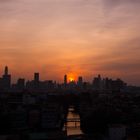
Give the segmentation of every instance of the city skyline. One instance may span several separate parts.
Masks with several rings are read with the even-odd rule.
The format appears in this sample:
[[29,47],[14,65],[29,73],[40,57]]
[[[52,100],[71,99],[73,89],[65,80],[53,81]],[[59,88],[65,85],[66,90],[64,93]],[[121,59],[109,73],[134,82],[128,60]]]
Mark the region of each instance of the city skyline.
[[104,76],[113,78],[120,77],[129,84],[140,86],[140,56],[139,58],[140,50],[140,43],[139,39],[140,37],[139,30],[140,19],[139,12],[140,0],[116,0],[118,1],[110,0],[38,0],[18,0],[0,0],[0,32],[1,30],[0,39],[0,74],[3,74],[3,67],[8,64],[13,81],[16,81],[20,77],[24,77],[29,80],[32,79],[32,74],[37,71],[37,72],[41,73],[41,79],[55,79],[58,81],[63,81],[64,74],[69,74],[74,75],[77,79],[79,75],[82,75],[86,81],[93,81],[92,77],[100,74]]
[[[63,74],[62,78],[61,76],[62,80],[58,80],[57,82],[57,80],[53,78],[45,77],[42,78],[42,74],[40,72],[36,71],[35,71],[31,74],[31,78],[27,79],[29,78],[22,76],[20,76],[15,79],[15,78],[11,73],[10,71],[9,73],[9,67],[6,65],[3,69],[2,73],[0,73],[0,79],[2,75],[3,78],[5,75],[9,77],[10,75],[10,83],[8,84],[12,83],[10,84],[15,84],[19,81],[17,80],[21,80],[21,79],[25,81],[23,82],[26,82],[36,80],[39,82],[44,81],[50,81],[55,82],[59,84],[68,84],[72,82],[79,84],[77,83],[80,81],[92,84],[94,80],[97,77],[95,76],[101,77],[99,76],[103,77],[101,79],[103,80],[107,78],[108,79],[113,80],[117,80],[117,79],[121,80],[123,78],[119,77],[113,77],[113,78],[108,76],[100,75],[99,73],[97,74],[92,75],[90,78],[90,80],[85,78],[83,75],[76,75],[73,73],[67,73]],[[136,85],[132,85],[128,83],[126,84],[133,86],[138,86]],[[126,80],[125,82],[127,82]]]
[[17,83],[12,83],[12,76],[9,72],[9,70],[8,66],[5,66],[4,71],[2,77],[0,77],[0,90],[5,91],[22,91],[26,90],[31,91],[40,91],[53,90],[57,89],[59,92],[60,88],[62,90],[92,90],[105,91],[103,90],[110,91],[117,91],[119,92],[127,87],[127,83],[126,83],[122,80],[120,78],[112,79],[108,77],[101,77],[100,73],[97,77],[93,77],[93,78],[92,82],[87,81],[83,80],[83,78],[82,76],[78,76],[78,78],[72,77],[74,75],[69,75],[65,74],[63,78],[63,82],[62,83],[51,79],[46,79],[44,80],[40,79],[40,73],[36,72],[35,72],[32,80],[27,79],[23,78],[17,78],[19,79],[15,82]]
[[[64,79],[60,82],[61,81],[57,81],[54,79],[47,79],[47,76],[46,79],[41,79],[40,76],[41,78],[41,73],[37,72],[32,73],[32,78],[30,79],[26,79],[25,77],[21,77],[21,76],[16,79],[17,80],[13,82],[12,78],[15,78],[11,76],[13,75],[9,72],[9,67],[7,66],[6,65],[3,69],[3,71],[0,76],[1,79],[1,75],[3,77],[7,76],[6,77],[8,76],[9,77],[8,80],[10,77],[10,83],[12,84],[16,84],[14,83],[18,82],[19,79],[23,79],[27,82],[33,80],[40,82],[39,81],[47,80],[51,80],[55,82],[63,84],[67,84],[73,82],[74,82],[78,83],[79,81],[83,83],[83,82],[87,82],[92,83],[94,79],[97,75],[98,76],[101,78],[100,76],[101,76],[100,74],[96,74],[94,78],[93,76],[92,79],[92,81],[88,81],[81,75],[77,75],[77,76],[73,74],[72,73],[63,75],[62,79]],[[107,78],[111,79],[112,78],[106,77],[102,77],[103,79]],[[114,79],[120,79],[120,77],[117,78],[117,77]]]

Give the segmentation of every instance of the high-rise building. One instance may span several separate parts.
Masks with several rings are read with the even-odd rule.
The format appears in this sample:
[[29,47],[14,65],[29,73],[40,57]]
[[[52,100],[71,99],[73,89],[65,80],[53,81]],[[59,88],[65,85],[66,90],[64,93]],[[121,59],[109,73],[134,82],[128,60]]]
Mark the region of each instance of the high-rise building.
[[83,83],[83,79],[82,76],[79,76],[78,78],[78,82],[81,83]]
[[0,78],[0,89],[3,89],[3,80],[4,79]]
[[37,89],[39,88],[39,82],[40,84],[39,77],[39,73],[34,73],[34,88]]
[[99,90],[101,89],[101,86],[102,82],[101,84],[102,80],[100,75],[97,76],[99,77],[95,77],[93,81],[93,85],[94,89]]
[[34,80],[35,82],[39,82],[39,73],[34,73]]
[[25,87],[25,79],[20,79],[22,78],[18,79],[17,84],[17,88],[23,90]]
[[8,75],[8,67],[6,66],[4,71],[4,75]]
[[10,89],[11,85],[11,76],[12,75],[8,74],[8,66],[6,66],[4,70],[4,74],[2,78],[3,88],[6,90]]
[[67,75],[64,75],[64,85],[67,86]]
[[79,87],[82,87],[83,83],[83,77],[81,76],[78,77],[78,82],[77,83]]

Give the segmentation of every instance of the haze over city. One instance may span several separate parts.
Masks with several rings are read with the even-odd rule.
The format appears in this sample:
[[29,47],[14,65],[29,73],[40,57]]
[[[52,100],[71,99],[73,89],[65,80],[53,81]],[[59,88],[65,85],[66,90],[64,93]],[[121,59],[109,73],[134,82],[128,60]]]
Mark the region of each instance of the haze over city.
[[72,75],[72,77],[76,78],[81,75],[88,81],[93,80],[93,76],[100,74],[104,76],[108,76],[113,78],[120,77],[125,80],[129,84],[140,86],[140,56],[139,58],[140,50],[140,17],[139,13],[140,1],[138,0],[96,0],[23,0],[0,0],[0,67],[0,76],[3,72],[3,66],[8,65],[10,69],[10,72],[13,76],[14,81],[19,77],[24,77],[27,79],[32,79],[34,72],[39,72],[42,79],[53,79],[62,82],[64,74]]

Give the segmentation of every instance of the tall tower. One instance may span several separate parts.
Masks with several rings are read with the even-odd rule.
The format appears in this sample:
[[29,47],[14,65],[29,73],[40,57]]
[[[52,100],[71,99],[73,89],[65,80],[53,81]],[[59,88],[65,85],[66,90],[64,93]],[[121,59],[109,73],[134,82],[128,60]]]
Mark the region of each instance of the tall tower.
[[67,86],[67,75],[64,75],[64,85]]
[[83,77],[81,76],[78,77],[78,82],[77,83],[79,87],[82,87],[83,83]]
[[79,76],[78,78],[78,82],[81,83],[83,83],[83,79],[82,76]]
[[35,82],[39,82],[39,73],[34,73],[34,80]]
[[8,75],[8,66],[5,66],[4,75]]
[[34,73],[34,89],[39,89],[40,82],[39,79],[39,73]]
[[12,75],[8,74],[8,66],[5,66],[3,78],[2,76],[3,86],[3,88],[6,90],[10,89],[11,85],[11,76]]

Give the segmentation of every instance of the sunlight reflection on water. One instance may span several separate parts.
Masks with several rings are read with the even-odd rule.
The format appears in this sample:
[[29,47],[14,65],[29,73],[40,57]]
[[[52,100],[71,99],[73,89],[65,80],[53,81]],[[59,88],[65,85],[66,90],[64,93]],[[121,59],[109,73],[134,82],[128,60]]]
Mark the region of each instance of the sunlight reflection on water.
[[[75,126],[75,122],[68,122],[67,125],[67,135],[77,135],[82,134],[82,132],[80,128],[80,122],[76,122],[76,128]],[[75,110],[73,108],[69,108],[69,110],[68,114],[67,119],[80,119],[79,115],[74,113],[73,111]]]

